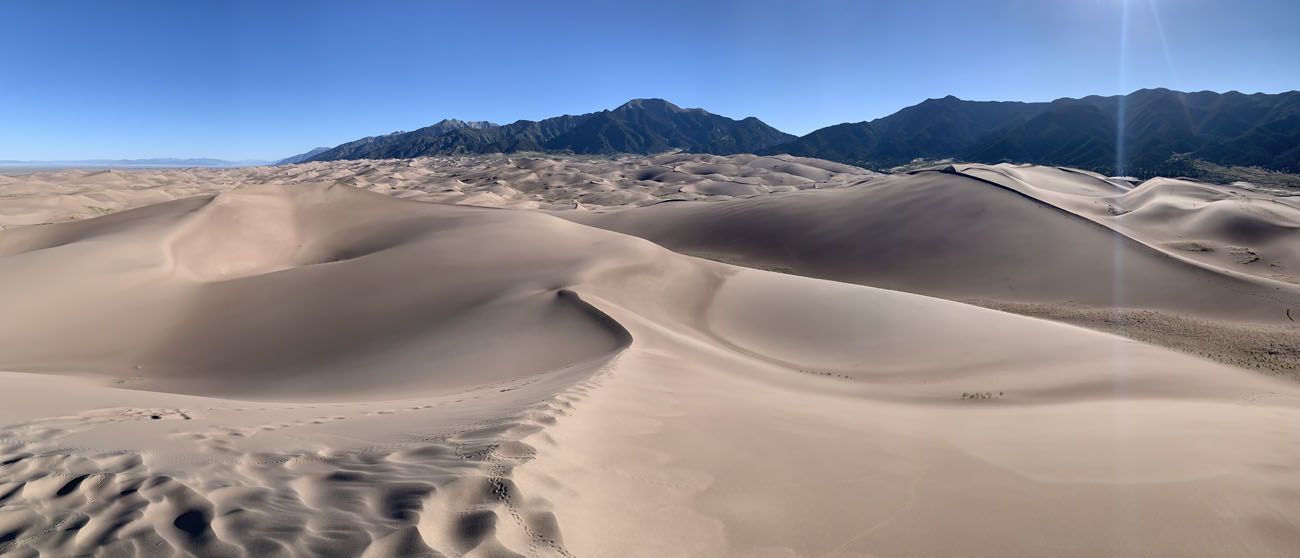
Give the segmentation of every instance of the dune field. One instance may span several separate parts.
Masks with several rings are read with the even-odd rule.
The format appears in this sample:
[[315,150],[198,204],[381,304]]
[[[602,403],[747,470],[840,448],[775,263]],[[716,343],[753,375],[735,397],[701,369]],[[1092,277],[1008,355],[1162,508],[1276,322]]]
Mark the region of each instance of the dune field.
[[1300,198],[1174,179],[1136,182],[1054,167],[959,164],[888,176],[811,158],[669,154],[652,157],[588,158],[494,156],[336,162],[253,168],[11,173],[0,178],[0,389],[0,554],[7,556],[728,556],[785,557],[964,556],[1295,556],[1300,540],[1300,277]]
[[309,182],[340,184],[420,201],[535,209],[574,209],[639,206],[661,201],[750,196],[765,193],[842,186],[880,175],[871,171],[823,160],[784,156],[774,157],[667,154],[659,156],[581,157],[474,156],[320,162],[284,166],[241,168],[50,170],[0,169],[0,226],[67,221],[204,193],[223,191],[247,184],[293,184]]

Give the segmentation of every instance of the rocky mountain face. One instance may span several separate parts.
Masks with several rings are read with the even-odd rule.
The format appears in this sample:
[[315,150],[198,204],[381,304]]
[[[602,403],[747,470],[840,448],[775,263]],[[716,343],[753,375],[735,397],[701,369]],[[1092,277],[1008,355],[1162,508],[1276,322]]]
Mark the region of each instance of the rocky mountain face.
[[1200,92],[1186,93],[1162,89],[1148,89],[1121,96],[1070,98],[1038,103],[965,101],[952,96],[928,100],[873,121],[833,125],[763,152],[822,158],[874,168],[885,168],[921,158],[951,158],[965,161],[993,163],[1005,161],[1081,167],[1112,173],[1168,168],[1181,160],[1198,159],[1224,165],[1256,166],[1300,173],[1300,92],[1256,94]]
[[408,158],[431,155],[503,153],[526,151],[568,152],[581,154],[656,153],[675,149],[690,152],[718,154],[751,153],[795,139],[753,117],[737,120],[713,114],[701,109],[684,109],[661,99],[637,99],[610,110],[574,116],[566,115],[537,121],[521,120],[507,125],[449,120],[410,132],[401,132],[353,141],[313,156],[309,160]]
[[437,155],[529,152],[533,151],[582,154],[655,153],[673,150],[724,155],[740,153],[783,154],[818,158],[882,170],[921,159],[949,159],[984,163],[1011,162],[1071,166],[1118,174],[1150,175],[1183,173],[1190,161],[1300,172],[1300,92],[1256,94],[1202,92],[1186,93],[1162,89],[1143,89],[1124,96],[1064,98],[1049,102],[967,101],[951,96],[927,100],[877,120],[833,125],[796,138],[752,117],[736,120],[698,109],[685,109],[661,99],[637,99],[610,110],[501,125],[448,119],[418,130],[364,138],[329,149],[309,152],[282,162],[401,158]]

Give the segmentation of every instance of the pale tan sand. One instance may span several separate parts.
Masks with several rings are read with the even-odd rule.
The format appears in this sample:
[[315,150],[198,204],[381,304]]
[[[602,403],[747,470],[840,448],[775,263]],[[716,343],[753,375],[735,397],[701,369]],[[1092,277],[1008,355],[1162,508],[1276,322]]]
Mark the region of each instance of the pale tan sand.
[[[544,212],[417,203],[332,184],[232,184],[194,184],[204,195],[71,222],[0,231],[0,305],[10,313],[0,327],[0,438],[0,551],[17,556],[95,554],[110,556],[900,556],[1293,555],[1299,544],[1300,385],[1102,333],[913,294],[741,268],[677,254],[642,239],[579,225]],[[904,177],[812,180],[788,193],[755,193],[751,199],[663,203],[592,218],[646,226],[641,215],[661,215],[686,238],[715,238],[743,258],[869,275],[871,258],[948,295],[974,295],[1002,273],[1031,300],[1065,296],[1104,304],[1116,291],[1094,281],[1121,278],[1154,307],[1286,327],[1274,314],[1293,295],[1286,283],[1172,256],[1071,212],[996,185],[947,172]],[[1128,246],[1127,275],[1103,266],[1116,245]],[[888,252],[851,225],[878,231],[909,250]],[[32,207],[31,184],[20,183],[6,207]],[[158,173],[156,190],[186,187],[187,175]],[[732,230],[748,213],[754,234],[743,240]],[[834,266],[832,250],[864,244]],[[824,223],[796,219],[798,211],[819,211]],[[132,176],[104,191],[133,192]]]

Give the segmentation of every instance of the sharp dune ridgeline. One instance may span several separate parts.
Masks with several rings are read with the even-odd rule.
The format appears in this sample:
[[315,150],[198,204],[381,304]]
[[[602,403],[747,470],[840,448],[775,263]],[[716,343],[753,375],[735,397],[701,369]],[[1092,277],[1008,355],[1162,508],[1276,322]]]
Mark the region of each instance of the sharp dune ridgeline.
[[648,156],[451,155],[226,169],[44,171],[0,176],[0,388],[0,553],[18,556],[910,556],[1293,555],[1299,546],[1295,463],[1300,461],[1297,323],[1300,318],[1300,203],[1260,189],[1163,178],[1139,181],[1046,166],[954,164],[889,175],[802,156],[671,154]]

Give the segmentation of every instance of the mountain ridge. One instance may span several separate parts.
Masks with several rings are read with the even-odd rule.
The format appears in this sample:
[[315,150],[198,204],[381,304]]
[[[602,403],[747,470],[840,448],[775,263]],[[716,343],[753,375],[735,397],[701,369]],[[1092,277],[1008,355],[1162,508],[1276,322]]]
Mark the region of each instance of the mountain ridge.
[[750,116],[737,120],[696,108],[683,108],[661,98],[635,98],[617,107],[596,112],[498,124],[447,119],[414,131],[367,137],[312,154],[294,162],[351,159],[413,158],[421,156],[529,152],[588,154],[649,154],[675,150],[722,155],[742,153],[812,157],[883,171],[919,160],[949,159],[983,163],[1015,162],[1078,167],[1110,174],[1193,174],[1193,159],[1228,166],[1256,167],[1282,172],[1300,172],[1300,93],[1182,92],[1157,88],[1137,90],[1127,95],[1064,97],[1048,101],[972,101],[950,95],[925,100],[874,120],[830,125],[797,138]]
[[273,163],[275,165],[293,164],[305,161],[310,158],[333,148],[326,146],[320,146],[305,152],[278,160]]
[[1300,173],[1300,92],[1292,91],[1277,94],[1203,91],[1189,93],[1157,88],[1141,89],[1125,95],[1065,97],[1045,102],[995,101],[968,101],[951,96],[926,100],[876,120],[827,126],[785,144],[766,149],[763,154],[785,153],[883,169],[926,158],[944,158],[983,163],[1013,162],[1072,166],[1109,173],[1157,174],[1185,170],[1189,158],[1227,165],[1248,166]]
[[407,158],[430,155],[505,153],[525,151],[545,151],[590,154],[636,153],[645,154],[674,150],[724,155],[755,151],[795,139],[795,136],[779,131],[754,117],[736,120],[695,108],[683,108],[663,99],[645,98],[631,100],[615,108],[581,115],[564,115],[536,121],[520,120],[504,125],[442,125],[446,123],[474,124],[448,120],[410,132],[402,132],[349,142],[310,157],[308,161],[355,159]]

